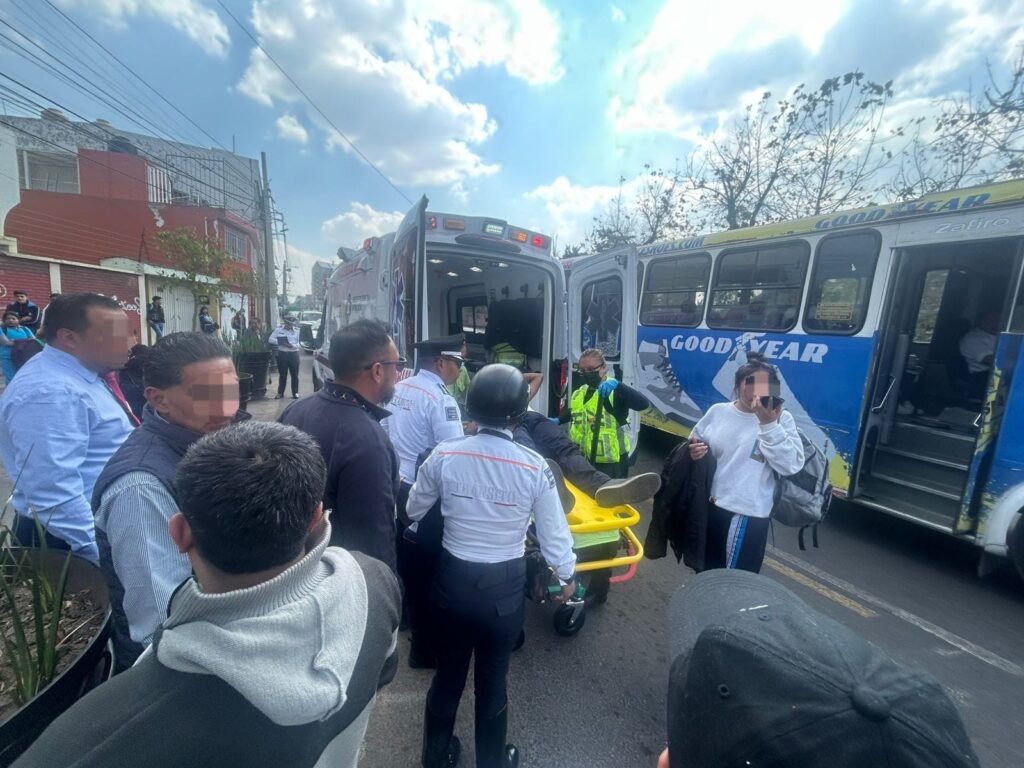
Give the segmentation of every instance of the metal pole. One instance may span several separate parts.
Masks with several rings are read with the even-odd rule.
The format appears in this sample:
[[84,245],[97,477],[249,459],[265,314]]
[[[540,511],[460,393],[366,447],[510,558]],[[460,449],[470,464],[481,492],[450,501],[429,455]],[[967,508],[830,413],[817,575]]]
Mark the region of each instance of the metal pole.
[[288,283],[288,274],[290,271],[288,260],[287,232],[287,228],[282,225],[281,233],[283,241],[284,256],[283,279],[284,287],[283,292],[286,304],[288,301],[287,285]]
[[271,212],[271,202],[266,152],[261,152],[262,179],[263,187],[262,203],[265,246],[265,288],[264,323],[271,328],[276,324],[276,314],[273,310],[275,303],[276,286],[273,241],[273,226]]

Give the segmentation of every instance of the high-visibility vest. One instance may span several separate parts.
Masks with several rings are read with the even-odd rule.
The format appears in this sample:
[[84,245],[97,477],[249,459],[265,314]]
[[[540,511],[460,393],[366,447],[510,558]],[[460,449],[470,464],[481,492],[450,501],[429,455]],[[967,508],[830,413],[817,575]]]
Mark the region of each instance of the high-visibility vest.
[[593,438],[600,396],[596,391],[588,401],[584,399],[588,388],[584,386],[575,391],[570,402],[571,418],[570,437],[587,459],[596,464],[613,464],[628,456],[630,451],[630,443],[625,424],[620,424],[611,411],[615,392],[613,391],[602,409],[601,424],[596,426],[598,435],[596,456],[592,456]]

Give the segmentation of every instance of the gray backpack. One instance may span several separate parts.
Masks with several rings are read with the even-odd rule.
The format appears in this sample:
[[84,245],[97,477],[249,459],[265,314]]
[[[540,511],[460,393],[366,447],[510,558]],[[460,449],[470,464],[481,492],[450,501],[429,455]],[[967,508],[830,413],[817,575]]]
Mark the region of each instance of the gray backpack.
[[777,483],[771,517],[783,525],[799,528],[799,548],[805,551],[804,532],[808,527],[812,528],[813,547],[818,548],[817,526],[824,519],[832,499],[832,487],[828,478],[829,467],[824,453],[807,438],[802,431],[798,431],[803,447],[805,458],[803,466],[797,473],[786,477],[776,474]]

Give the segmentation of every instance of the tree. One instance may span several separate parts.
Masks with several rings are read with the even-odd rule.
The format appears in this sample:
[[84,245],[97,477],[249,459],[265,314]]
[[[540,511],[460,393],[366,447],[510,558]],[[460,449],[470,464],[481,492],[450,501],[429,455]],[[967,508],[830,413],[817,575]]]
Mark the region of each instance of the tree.
[[1024,171],[1024,49],[1021,50],[1006,84],[1001,85],[990,64],[988,68],[988,83],[977,96],[970,91],[964,96],[938,101],[940,110],[931,127],[925,118],[915,119],[908,132],[911,138],[901,155],[899,170],[889,187],[890,195],[898,199],[912,199],[934,192],[972,184],[984,184],[1021,176]]
[[586,255],[586,249],[583,243],[565,246],[558,258],[561,259],[574,259]]
[[627,245],[645,245],[683,235],[691,230],[684,194],[684,175],[678,165],[668,170],[645,164],[642,172],[635,181],[635,192],[631,201],[626,199],[626,179],[620,176],[618,192],[605,210],[593,219],[593,226],[586,238],[586,247],[595,253]]
[[198,312],[204,296],[209,303],[220,302],[226,293],[255,293],[258,287],[260,277],[246,265],[236,260],[217,242],[208,238],[198,238],[192,229],[184,227],[172,230],[157,232],[156,237],[159,248],[174,268],[181,275],[166,273],[162,276],[167,282],[187,288],[194,297],[193,328],[198,330]]

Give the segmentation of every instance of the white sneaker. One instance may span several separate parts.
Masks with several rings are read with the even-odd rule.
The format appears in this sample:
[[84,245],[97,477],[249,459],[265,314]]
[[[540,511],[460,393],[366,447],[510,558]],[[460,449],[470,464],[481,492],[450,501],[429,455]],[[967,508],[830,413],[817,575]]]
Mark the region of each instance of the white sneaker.
[[661,487],[661,477],[655,473],[644,473],[630,478],[610,480],[595,491],[595,499],[600,507],[609,508],[626,504],[632,504],[647,500],[655,495]]

